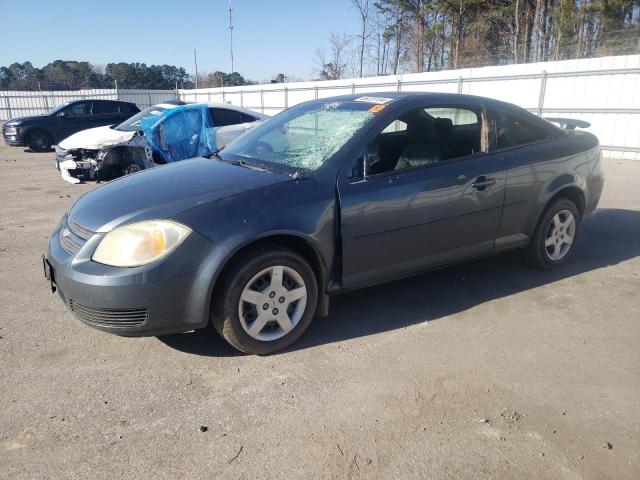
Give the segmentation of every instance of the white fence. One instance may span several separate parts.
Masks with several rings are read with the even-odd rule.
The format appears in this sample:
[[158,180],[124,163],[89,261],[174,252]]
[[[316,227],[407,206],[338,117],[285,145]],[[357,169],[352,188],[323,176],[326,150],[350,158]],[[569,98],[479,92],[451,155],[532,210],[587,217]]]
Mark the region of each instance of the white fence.
[[631,55],[551,62],[487,67],[392,76],[346,79],[333,81],[309,82],[191,90],[180,90],[180,99],[188,101],[209,101],[230,103],[273,115],[288,107],[309,100],[343,94],[395,91],[443,92],[472,94],[494,98],[514,103],[542,116],[568,117],[589,121],[592,126],[588,130],[597,135],[609,157],[640,159],[640,55]]
[[87,89],[89,90],[65,91],[0,91],[0,120],[24,116],[43,114],[55,106],[74,100],[90,99],[121,100],[135,103],[140,108],[145,108],[169,99],[176,99],[176,90],[145,90]]
[[585,120],[591,123],[590,131],[598,136],[609,157],[640,159],[640,55],[631,55],[551,62],[498,66],[391,76],[345,79],[333,81],[304,82],[190,90],[83,90],[71,92],[32,92],[0,91],[0,120],[14,117],[44,113],[56,105],[72,100],[90,98],[117,99],[134,102],[140,109],[176,97],[186,101],[230,103],[273,115],[290,106],[309,100],[350,93],[363,93],[391,91],[449,92],[479,95],[503,100],[517,104],[541,116],[561,116]]

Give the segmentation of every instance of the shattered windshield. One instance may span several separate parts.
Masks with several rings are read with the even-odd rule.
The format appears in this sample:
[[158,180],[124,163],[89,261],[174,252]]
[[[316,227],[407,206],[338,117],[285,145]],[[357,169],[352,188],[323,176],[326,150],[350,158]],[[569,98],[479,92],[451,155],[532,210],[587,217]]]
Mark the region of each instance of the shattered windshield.
[[141,123],[143,119],[151,117],[159,117],[163,115],[164,111],[169,108],[173,108],[176,106],[167,104],[168,105],[157,105],[146,108],[117,126],[115,128],[116,130],[129,132],[134,131],[141,131]]
[[264,167],[289,173],[314,171],[336,152],[379,111],[368,101],[339,101],[315,102],[291,108],[244,135],[226,147],[221,153],[222,160],[241,160],[247,163],[257,163]]

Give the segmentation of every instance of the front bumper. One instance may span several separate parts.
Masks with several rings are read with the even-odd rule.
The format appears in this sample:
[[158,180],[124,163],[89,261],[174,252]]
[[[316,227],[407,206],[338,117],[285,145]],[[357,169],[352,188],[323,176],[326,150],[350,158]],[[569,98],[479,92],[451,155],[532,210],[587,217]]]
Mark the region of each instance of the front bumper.
[[56,146],[55,167],[60,172],[63,179],[71,184],[81,183],[85,180],[97,178],[98,162],[96,159],[88,157],[76,161],[73,154]]
[[[60,228],[70,235],[65,222],[51,237],[45,261],[45,272],[51,276],[52,288],[76,317],[89,326],[115,334],[129,336],[146,336],[182,332],[204,327],[208,324],[212,284],[209,277],[206,259],[215,249],[210,241],[196,232],[192,232],[182,245],[168,256],[155,263],[141,267],[127,268],[110,267],[91,261],[91,257],[103,235],[92,234],[74,255],[61,245]],[[72,230],[70,240],[74,242]]]
[[24,139],[21,130],[23,129],[18,129],[17,134],[8,135],[6,129],[7,127],[3,125],[2,132],[4,143],[9,146],[25,146]]

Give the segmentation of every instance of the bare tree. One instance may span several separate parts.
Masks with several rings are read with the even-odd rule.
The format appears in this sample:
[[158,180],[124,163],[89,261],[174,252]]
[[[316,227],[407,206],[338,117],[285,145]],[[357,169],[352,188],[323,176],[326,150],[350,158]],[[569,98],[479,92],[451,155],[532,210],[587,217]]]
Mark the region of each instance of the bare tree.
[[513,39],[513,46],[512,44],[513,49],[514,63],[518,64],[518,45],[520,30],[520,0],[515,0],[514,24]]
[[374,3],[375,8],[373,20],[370,27],[371,34],[375,37],[374,45],[370,47],[370,60],[375,63],[377,76],[386,74],[391,40],[393,37],[392,24],[392,20],[388,10],[384,10],[380,5]]
[[348,48],[352,39],[348,34],[331,32],[329,38],[329,52],[328,56],[323,50],[317,49],[314,56],[314,61],[318,73],[321,79],[326,80],[333,80],[343,78],[347,64],[347,60]]
[[357,10],[360,17],[361,25],[361,33],[357,36],[360,38],[359,59],[359,77],[363,77],[363,64],[366,40],[369,35],[367,31],[370,4],[370,0],[350,0],[353,7]]

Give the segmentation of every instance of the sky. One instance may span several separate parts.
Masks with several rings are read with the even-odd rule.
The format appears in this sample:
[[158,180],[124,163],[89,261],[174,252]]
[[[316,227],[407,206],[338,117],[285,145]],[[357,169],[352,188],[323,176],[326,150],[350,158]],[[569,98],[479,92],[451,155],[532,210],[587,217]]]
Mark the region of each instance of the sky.
[[[31,61],[34,66],[40,67],[56,59],[86,61],[96,65],[122,61],[182,66],[190,73],[194,73],[193,48],[197,48],[198,72],[231,71],[230,60],[227,0],[107,0],[0,0],[0,67],[16,62]],[[356,35],[358,27],[358,16],[348,0],[233,0],[234,69],[245,77],[256,81],[267,80],[281,72],[290,77],[304,80],[312,77],[314,70],[313,56],[316,48],[327,49],[327,39],[331,31]]]

